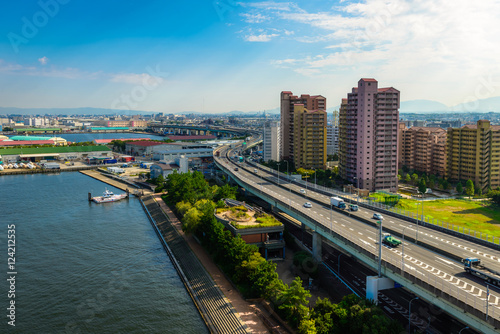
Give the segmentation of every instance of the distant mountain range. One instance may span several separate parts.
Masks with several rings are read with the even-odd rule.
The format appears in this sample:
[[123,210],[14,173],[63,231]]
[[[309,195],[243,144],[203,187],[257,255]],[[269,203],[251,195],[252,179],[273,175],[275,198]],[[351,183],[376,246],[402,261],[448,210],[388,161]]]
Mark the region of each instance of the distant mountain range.
[[[465,113],[472,112],[500,112],[500,97],[492,97],[490,98],[477,100],[475,101],[462,103],[451,107],[449,107],[437,101],[429,100],[413,100],[401,102],[400,113],[424,113],[447,112],[461,112]],[[119,114],[121,115],[154,114],[159,112],[132,110],[124,110],[86,107],[78,108],[27,108],[5,107],[0,107],[0,115],[14,114],[21,115],[115,115]],[[249,116],[267,114],[280,114],[280,108],[275,108],[270,110],[252,111],[245,112],[236,110],[224,113],[210,113],[213,115],[222,115],[237,116],[242,115]],[[190,114],[205,115],[209,115],[209,113],[204,113],[197,111],[183,111],[181,112],[170,112],[174,114],[181,114],[186,115]],[[329,114],[335,110],[339,110],[340,105],[326,109]]]

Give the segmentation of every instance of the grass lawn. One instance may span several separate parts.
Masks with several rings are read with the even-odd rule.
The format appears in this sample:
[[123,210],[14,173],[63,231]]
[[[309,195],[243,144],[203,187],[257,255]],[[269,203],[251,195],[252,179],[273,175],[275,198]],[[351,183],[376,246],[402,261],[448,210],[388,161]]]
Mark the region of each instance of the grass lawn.
[[[447,222],[458,226],[467,228],[492,235],[496,237],[500,237],[500,207],[487,201],[483,202],[475,202],[467,200],[454,199],[450,200],[446,200],[424,201],[424,215],[428,217]],[[421,203],[421,201],[406,199],[400,199],[398,203],[395,207],[415,212],[416,213],[417,207],[417,203]],[[419,210],[421,210],[421,205],[419,205]]]

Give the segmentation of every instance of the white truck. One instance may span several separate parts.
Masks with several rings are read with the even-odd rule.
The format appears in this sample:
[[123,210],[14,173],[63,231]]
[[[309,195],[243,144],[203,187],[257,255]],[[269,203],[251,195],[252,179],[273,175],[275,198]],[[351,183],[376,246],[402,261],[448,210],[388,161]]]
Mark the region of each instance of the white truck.
[[344,209],[346,208],[346,204],[345,203],[341,198],[337,197],[330,197],[331,205],[332,205],[340,209]]

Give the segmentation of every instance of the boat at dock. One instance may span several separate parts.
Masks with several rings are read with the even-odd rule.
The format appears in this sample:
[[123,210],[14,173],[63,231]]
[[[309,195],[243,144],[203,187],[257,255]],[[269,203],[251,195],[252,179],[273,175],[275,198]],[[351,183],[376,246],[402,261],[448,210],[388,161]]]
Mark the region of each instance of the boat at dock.
[[106,203],[119,201],[128,197],[128,193],[119,194],[115,194],[107,189],[106,189],[103,194],[102,196],[97,196],[90,199],[97,204]]

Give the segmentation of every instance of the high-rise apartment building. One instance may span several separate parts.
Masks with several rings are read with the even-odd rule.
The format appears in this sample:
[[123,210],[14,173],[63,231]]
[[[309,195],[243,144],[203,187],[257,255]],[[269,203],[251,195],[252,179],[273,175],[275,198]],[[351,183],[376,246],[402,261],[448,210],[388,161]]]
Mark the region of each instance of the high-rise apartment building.
[[451,181],[467,180],[471,179],[477,187],[481,188],[483,192],[487,191],[488,187],[495,189],[500,186],[500,126],[491,126],[489,120],[479,120],[476,125],[465,125],[460,128],[448,128],[447,145],[447,176]]
[[329,155],[333,155],[338,152],[338,145],[339,131],[339,127],[334,125],[328,125],[327,128],[327,154]]
[[326,111],[322,110],[309,110],[305,108],[303,104],[294,104],[294,130],[293,141],[294,151],[293,160],[295,168],[318,169],[326,169],[326,142],[327,130],[326,132],[327,116]]
[[264,125],[263,132],[263,159],[266,163],[270,160],[279,161],[280,159],[281,144],[280,127],[280,122],[268,122]]
[[282,91],[281,94],[280,104],[281,118],[281,159],[294,160],[294,135],[295,131],[294,124],[294,104],[302,104],[304,108],[310,111],[315,110],[326,110],[326,98],[320,95],[316,95],[312,96],[304,94],[299,97],[294,95],[289,91]]
[[407,128],[403,123],[399,123],[399,135],[400,139],[399,146],[399,167],[405,166],[412,170],[443,176],[445,175],[446,167],[446,149],[447,131],[438,127],[417,127]]
[[358,87],[354,87],[346,100],[342,100],[339,119],[340,127],[339,142],[339,169],[342,177],[363,189],[374,191],[384,189],[397,192],[398,154],[398,127],[400,96],[400,92],[393,87],[383,88],[378,88],[378,82],[374,79],[359,79]]

